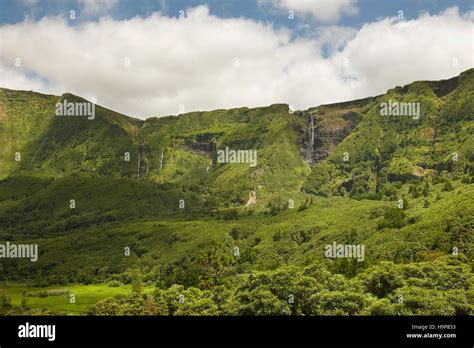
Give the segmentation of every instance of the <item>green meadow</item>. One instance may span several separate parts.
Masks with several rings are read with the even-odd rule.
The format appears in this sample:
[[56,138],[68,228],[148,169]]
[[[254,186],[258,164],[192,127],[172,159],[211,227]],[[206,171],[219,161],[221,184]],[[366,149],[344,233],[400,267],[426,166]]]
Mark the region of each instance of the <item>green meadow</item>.
[[[79,284],[69,284],[66,286],[53,286],[41,288],[35,287],[30,287],[19,284],[2,282],[0,285],[0,294],[7,296],[11,299],[11,305],[21,308],[23,305],[37,313],[44,313],[60,315],[85,315],[88,309],[96,303],[110,297],[120,296],[125,297],[131,294],[131,285],[123,285],[115,287],[111,287],[101,284],[91,284],[87,285]],[[151,287],[144,288],[144,293],[151,293],[154,289]],[[74,303],[71,303],[71,299],[70,295],[74,295]],[[54,291],[59,291],[61,294],[55,294]]]

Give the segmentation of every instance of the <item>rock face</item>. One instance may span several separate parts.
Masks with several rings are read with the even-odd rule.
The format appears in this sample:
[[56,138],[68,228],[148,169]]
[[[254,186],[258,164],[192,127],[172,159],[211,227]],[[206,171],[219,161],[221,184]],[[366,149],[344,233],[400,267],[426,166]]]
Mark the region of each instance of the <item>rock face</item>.
[[245,206],[248,206],[256,204],[256,192],[254,191],[250,191],[249,194],[249,199],[246,204]]
[[334,150],[337,146],[357,125],[361,119],[357,106],[341,104],[342,108],[338,103],[338,107],[331,106],[327,106],[316,109],[310,109],[302,115],[307,119],[307,126],[300,131],[299,147],[305,158],[311,167],[327,158]]
[[220,137],[224,133],[200,133],[192,137],[185,138],[185,146],[189,149],[197,152],[201,154],[213,154],[216,150],[216,139]]
[[459,76],[457,76],[447,80],[435,81],[429,81],[428,83],[433,90],[433,91],[437,96],[439,98],[443,97],[448,94],[455,90],[458,86],[459,82]]

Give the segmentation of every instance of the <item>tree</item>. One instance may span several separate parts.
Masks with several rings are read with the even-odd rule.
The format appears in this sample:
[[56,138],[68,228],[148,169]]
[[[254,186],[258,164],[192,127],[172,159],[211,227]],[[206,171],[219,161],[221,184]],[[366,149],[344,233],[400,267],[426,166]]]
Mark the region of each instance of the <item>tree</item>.
[[397,194],[397,190],[395,186],[391,184],[388,183],[384,185],[382,189],[382,194],[387,197],[391,199],[395,198]]
[[378,265],[371,268],[370,271],[361,275],[360,278],[367,291],[371,293],[379,298],[385,297],[396,289],[404,285],[402,274],[400,272],[393,262],[384,261]]
[[1,308],[5,309],[9,309],[13,306],[11,304],[11,300],[9,296],[4,292],[2,292],[1,303]]
[[134,292],[129,298],[108,298],[95,304],[95,305],[88,310],[88,315],[105,315],[109,316],[111,315],[115,316],[119,315],[124,316],[168,315],[168,308],[165,302],[156,300],[153,296],[145,294],[141,296]]
[[107,316],[112,315],[116,316],[119,315],[123,315],[123,309],[116,299],[111,298],[107,298],[107,299],[101,301],[95,304],[93,307],[89,308],[88,313],[89,315],[93,315],[98,316],[105,315]]
[[352,291],[325,291],[327,290],[312,295],[310,299],[313,304],[313,314],[322,315],[360,315],[363,310],[371,300],[370,296]]
[[239,309],[239,315],[291,315],[290,303],[282,301],[268,290],[262,287],[259,287],[251,291],[246,291],[240,294],[239,295],[239,299],[242,304]]
[[399,228],[403,227],[406,223],[405,218],[406,218],[406,214],[405,213],[402,209],[396,208],[390,208],[385,212],[383,220],[379,222],[378,227],[379,229],[388,228]]
[[443,187],[443,191],[450,191],[454,190],[454,186],[453,188],[451,181],[450,180],[446,180]]
[[229,250],[228,252],[220,242],[213,241],[210,248],[199,256],[198,259],[199,264],[203,266],[206,270],[207,276],[203,276],[204,286],[217,285],[219,282],[219,278],[225,269],[231,265],[232,261]]
[[186,300],[178,309],[174,315],[182,315],[189,316],[187,315],[207,316],[218,315],[218,308],[214,302],[209,298],[202,297],[200,298],[191,297]]
[[26,290],[23,290],[22,295],[21,307],[24,311],[25,310],[29,308],[28,303],[27,295]]
[[143,283],[140,270],[138,269],[133,269],[131,273],[131,279],[132,293],[135,294],[141,295],[143,290]]

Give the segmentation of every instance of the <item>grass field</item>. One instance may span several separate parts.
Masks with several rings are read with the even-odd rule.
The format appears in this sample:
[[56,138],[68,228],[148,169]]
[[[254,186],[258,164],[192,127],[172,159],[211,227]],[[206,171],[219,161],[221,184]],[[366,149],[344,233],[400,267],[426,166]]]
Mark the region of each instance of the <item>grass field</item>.
[[[84,315],[89,307],[97,302],[110,297],[120,296],[127,296],[131,294],[131,285],[123,285],[116,287],[110,287],[104,284],[85,285],[81,284],[72,284],[65,286],[35,287],[30,287],[16,283],[15,284],[3,282],[0,285],[0,294],[5,294],[10,297],[12,305],[16,306],[20,306],[23,298],[23,293],[26,291],[27,306],[36,311],[49,310],[54,310],[55,314],[80,315]],[[58,291],[62,290],[69,291],[69,294],[51,295],[44,297],[38,297],[33,294],[39,295],[40,292],[51,291],[51,290]],[[151,293],[155,287],[144,287],[144,293]],[[70,295],[75,295],[75,303],[70,303]]]

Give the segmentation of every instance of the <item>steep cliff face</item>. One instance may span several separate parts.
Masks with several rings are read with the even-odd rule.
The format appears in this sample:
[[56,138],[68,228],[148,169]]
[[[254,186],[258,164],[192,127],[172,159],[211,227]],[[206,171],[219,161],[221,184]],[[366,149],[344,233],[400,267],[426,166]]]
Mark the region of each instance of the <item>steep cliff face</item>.
[[184,146],[188,149],[196,152],[202,155],[207,155],[213,158],[216,150],[216,145],[217,139],[223,135],[223,132],[217,133],[208,132],[204,132],[188,137],[184,138]]
[[360,111],[362,105],[348,104],[338,104],[323,106],[302,112],[302,116],[306,121],[306,126],[300,129],[300,137],[298,141],[301,152],[305,159],[311,167],[324,160],[333,153],[335,149],[342,141],[359,123],[362,118]]
[[[396,87],[379,96],[353,102],[323,106],[303,112],[308,125],[313,118],[314,127],[306,126],[306,134],[302,135],[304,147],[302,149],[312,165],[312,173],[302,187],[304,191],[321,195],[348,194],[359,197],[377,197],[391,189],[390,183],[402,184],[413,180],[419,181],[427,177],[438,176],[440,181],[450,177],[469,176],[472,171],[472,111],[474,107],[474,69],[470,69],[456,78],[440,81],[418,81],[402,87]],[[382,113],[383,108],[388,106],[408,105],[419,111],[397,113]],[[308,134],[314,130],[314,142]]]

